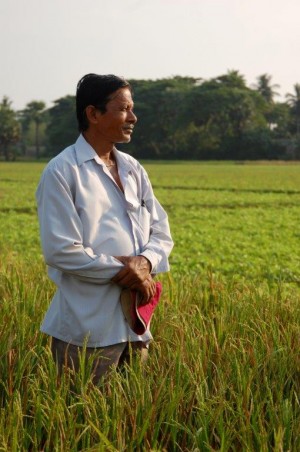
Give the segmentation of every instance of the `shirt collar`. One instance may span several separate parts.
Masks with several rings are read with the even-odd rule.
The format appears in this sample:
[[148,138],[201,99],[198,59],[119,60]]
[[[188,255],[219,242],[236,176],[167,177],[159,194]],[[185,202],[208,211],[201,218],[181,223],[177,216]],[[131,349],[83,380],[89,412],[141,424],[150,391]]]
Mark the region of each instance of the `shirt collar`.
[[124,170],[125,172],[129,172],[131,170],[131,166],[129,162],[126,157],[126,154],[123,153],[117,150],[115,146],[113,151],[115,158],[117,162],[118,168]]
[[94,149],[92,147],[85,139],[82,134],[80,134],[75,144],[76,159],[77,159],[78,166],[80,166],[87,161],[94,159],[100,163],[101,163],[101,161],[98,156]]
[[[93,159],[102,166],[105,166],[104,162],[101,159],[93,148],[85,139],[81,133],[75,143],[75,149],[77,162],[79,166],[88,161]],[[130,165],[126,158],[114,147],[114,154],[119,168],[125,168],[130,171]]]

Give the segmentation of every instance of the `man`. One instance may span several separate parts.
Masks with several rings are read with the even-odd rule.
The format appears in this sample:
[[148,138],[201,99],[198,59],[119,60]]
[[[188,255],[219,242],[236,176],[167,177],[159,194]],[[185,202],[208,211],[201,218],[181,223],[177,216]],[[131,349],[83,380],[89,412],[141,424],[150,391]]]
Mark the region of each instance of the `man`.
[[85,344],[87,356],[97,351],[99,356],[94,362],[94,382],[98,381],[111,367],[120,365],[128,358],[129,350],[140,355],[143,360],[147,354],[147,346],[152,337],[149,329],[142,335],[135,334],[130,328],[124,317],[120,302],[121,288],[129,288],[138,292],[143,305],[155,295],[156,285],[151,275],[169,270],[168,257],[173,245],[166,213],[155,198],[146,172],[134,158],[116,149],[115,143],[129,143],[137,120],[134,113],[131,88],[128,82],[118,76],[89,74],[78,81],[76,97],[76,111],[80,135],[76,142],[50,161],[43,173],[36,193],[42,246],[50,277],[56,284],[57,290],[42,325],[41,330],[52,337],[52,352],[60,370],[64,364],[77,369],[79,365],[79,353]]

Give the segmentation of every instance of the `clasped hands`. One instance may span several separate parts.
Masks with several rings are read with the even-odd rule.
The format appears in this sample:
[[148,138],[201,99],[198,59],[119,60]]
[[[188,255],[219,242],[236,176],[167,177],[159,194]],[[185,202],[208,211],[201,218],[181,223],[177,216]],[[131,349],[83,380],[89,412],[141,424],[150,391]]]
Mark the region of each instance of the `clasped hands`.
[[141,256],[113,256],[118,260],[125,266],[113,277],[111,281],[120,286],[128,288],[133,289],[139,292],[141,296],[140,304],[146,304],[155,295],[156,289],[156,285],[150,273],[151,269],[151,265],[149,261],[145,257],[140,255]]

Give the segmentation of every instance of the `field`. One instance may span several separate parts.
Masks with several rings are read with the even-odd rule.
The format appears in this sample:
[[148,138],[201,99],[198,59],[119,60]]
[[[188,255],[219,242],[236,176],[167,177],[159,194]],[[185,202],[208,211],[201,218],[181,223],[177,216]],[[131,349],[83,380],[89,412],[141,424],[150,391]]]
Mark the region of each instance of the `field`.
[[126,375],[114,373],[105,387],[94,388],[84,367],[71,387],[68,374],[59,382],[50,356],[48,339],[39,332],[39,325],[55,289],[48,280],[40,249],[34,192],[44,163],[6,163],[2,162],[0,169],[0,451],[252,451],[300,451],[300,360],[298,351],[300,336],[300,165],[211,163],[145,163],[156,194],[168,213],[175,246],[171,259],[172,271],[161,278],[164,286],[163,298],[151,326],[154,336],[149,363],[143,371],[137,366],[128,369]]

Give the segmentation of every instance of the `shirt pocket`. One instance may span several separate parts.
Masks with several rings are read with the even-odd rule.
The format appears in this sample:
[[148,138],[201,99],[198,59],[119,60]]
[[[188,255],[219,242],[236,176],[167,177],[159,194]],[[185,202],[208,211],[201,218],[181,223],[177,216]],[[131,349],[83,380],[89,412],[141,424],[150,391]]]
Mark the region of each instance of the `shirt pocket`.
[[139,222],[141,226],[143,233],[144,245],[146,245],[149,241],[150,234],[151,220],[151,215],[143,201],[142,202],[140,209],[140,217]]
[[139,208],[139,217],[138,222],[139,220],[140,231],[142,239],[142,245],[144,246],[149,242],[151,223],[151,215],[143,201],[142,202]]
[[130,204],[128,210],[128,214],[131,219],[134,235],[137,242],[139,248],[139,252],[142,252],[149,241],[150,234],[151,220],[151,215],[148,210],[146,206],[142,201],[142,203],[138,202],[140,203]]

